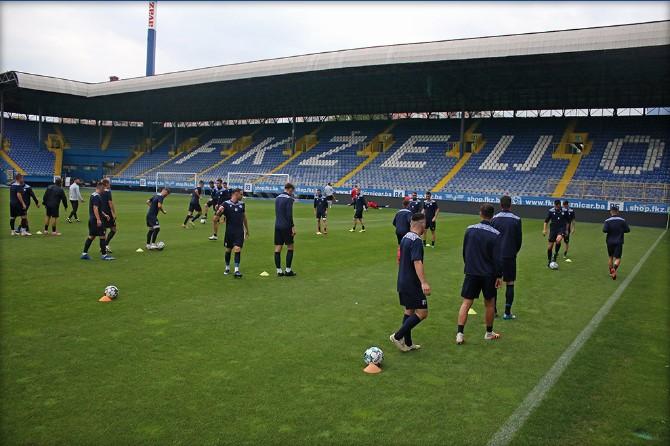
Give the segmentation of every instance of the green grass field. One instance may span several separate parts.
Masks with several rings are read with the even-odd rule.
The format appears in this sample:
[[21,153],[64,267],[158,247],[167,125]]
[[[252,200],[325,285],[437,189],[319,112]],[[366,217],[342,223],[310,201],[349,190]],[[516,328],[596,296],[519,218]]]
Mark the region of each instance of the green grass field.
[[[366,215],[367,233],[348,233],[352,209],[341,205],[331,210],[329,236],[315,236],[310,202],[296,205],[297,231],[294,278],[275,278],[272,252],[273,202],[249,200],[247,209],[251,234],[242,254],[242,281],[223,275],[223,243],[207,241],[210,225],[181,229],[188,197],[173,195],[166,199],[160,238],[168,244],[164,252],[134,252],[145,244],[145,193],[115,192],[119,231],[112,244],[117,261],[101,262],[94,242],[89,263],[78,260],[87,231],[86,223],[60,225],[62,237],[10,237],[8,228],[0,234],[2,253],[0,435],[4,445],[235,444],[263,445],[342,444],[389,445],[486,444],[618,286],[661,233],[658,229],[634,227],[627,237],[619,282],[608,278],[601,225],[579,222],[571,249],[572,263],[561,262],[560,271],[547,270],[541,220],[524,220],[524,246],[519,256],[514,321],[495,321],[501,341],[487,344],[483,339],[483,302],[478,302],[466,328],[467,345],[456,346],[454,340],[462,274],[461,243],[464,228],[478,220],[474,215],[440,214],[437,248],[426,250],[425,268],[434,293],[429,297],[430,317],[415,329],[413,338],[425,347],[419,352],[399,353],[386,338],[400,325],[402,314],[395,291],[396,243],[391,221],[394,210],[370,210]],[[666,235],[611,312],[514,439],[512,445],[606,445],[669,444],[669,426],[668,281],[670,241]],[[375,344],[385,351],[384,373],[372,376],[363,373],[362,351]],[[120,297],[109,305],[96,302],[107,284],[118,285]],[[40,227],[44,212],[33,207],[30,212],[33,233]],[[7,192],[0,196],[1,221],[8,221]]]

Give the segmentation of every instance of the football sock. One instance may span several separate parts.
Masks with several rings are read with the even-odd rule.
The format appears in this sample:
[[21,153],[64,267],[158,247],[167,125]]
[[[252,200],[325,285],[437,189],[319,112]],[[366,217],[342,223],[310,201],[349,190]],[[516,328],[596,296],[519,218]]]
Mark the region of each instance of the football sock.
[[115,235],[116,234],[116,230],[111,230],[107,236],[106,240],[106,244],[108,245],[110,244],[112,239]]
[[[404,336],[405,344],[405,345],[409,346],[413,345],[412,339],[411,336],[411,331]],[[403,314],[403,318],[402,323],[403,325],[410,316],[411,315],[405,314]]]
[[362,224],[362,229],[365,230],[365,225]]
[[187,214],[183,223],[183,225],[187,225],[186,224],[192,217],[192,216]]
[[227,269],[229,268],[231,256],[231,252],[225,252],[225,264]]
[[54,226],[56,225],[52,226],[52,232],[56,232],[56,226]]
[[44,231],[47,232],[48,232],[48,224],[44,225]]
[[554,249],[555,254],[554,258],[556,258],[556,257],[560,251],[561,245],[562,244],[556,243],[555,246],[555,251]]
[[12,231],[15,231],[15,222],[16,218],[10,218],[10,227]]
[[241,258],[241,252],[236,252],[234,256],[235,271],[239,271],[239,267]]
[[464,325],[458,325],[457,328],[457,332],[460,333],[464,333]]
[[106,253],[106,240],[102,238],[100,238],[99,241],[99,245],[101,253],[104,256]]
[[93,241],[92,239],[88,238],[87,238],[85,242],[84,249],[83,248],[83,253],[88,253],[88,251]]
[[435,246],[435,241],[432,241],[432,246]]
[[505,310],[505,314],[508,314],[507,315],[511,314],[511,309],[514,299],[514,285],[508,285],[507,284],[505,298],[506,296]]
[[287,271],[290,271],[291,269],[293,257],[293,250],[287,250],[286,259],[286,267]]
[[493,327],[491,324],[490,326],[486,326],[486,331],[487,333],[491,333],[493,331]]
[[274,254],[274,258],[276,269],[277,267],[278,272],[281,272],[281,253],[279,252],[275,252]]
[[151,242],[153,231],[153,229],[149,229],[147,235],[146,244],[150,244]]
[[412,314],[404,321],[401,327],[395,334],[395,339],[398,340],[402,339],[409,333],[410,333],[413,328],[421,322],[421,320],[416,314]]
[[550,263],[552,259],[552,252],[551,248],[548,248],[547,253],[548,262]]
[[353,229],[355,230],[357,226],[357,224],[354,224]]
[[152,243],[156,243],[156,241],[159,231],[160,233],[160,228],[155,228],[152,235]]
[[202,215],[198,213],[199,214],[197,214],[190,220],[193,222],[194,222]]
[[21,221],[21,226],[26,229],[27,232],[28,230],[28,222],[27,218],[22,218]]

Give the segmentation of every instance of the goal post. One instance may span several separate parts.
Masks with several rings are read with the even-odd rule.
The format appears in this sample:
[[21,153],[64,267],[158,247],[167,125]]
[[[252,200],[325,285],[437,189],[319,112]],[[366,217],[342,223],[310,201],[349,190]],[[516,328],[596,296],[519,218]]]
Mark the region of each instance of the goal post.
[[194,172],[156,172],[155,181],[155,188],[157,193],[164,187],[180,189],[191,189],[196,187],[198,183],[198,173]]
[[245,193],[262,192],[279,192],[283,190],[285,184],[289,182],[290,178],[289,174],[262,173],[240,172],[228,172],[227,177],[228,186],[232,188],[241,188]]

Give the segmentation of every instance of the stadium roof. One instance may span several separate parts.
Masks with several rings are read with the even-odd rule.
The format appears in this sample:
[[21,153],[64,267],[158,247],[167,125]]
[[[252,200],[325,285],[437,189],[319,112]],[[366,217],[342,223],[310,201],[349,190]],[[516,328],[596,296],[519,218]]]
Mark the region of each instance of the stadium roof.
[[475,110],[513,110],[669,106],[670,99],[670,21],[644,23],[559,31],[361,48],[242,63],[100,83],[87,83],[12,71],[0,75],[0,88],[3,92],[5,111],[11,112],[92,119],[146,121],[197,121],[298,116],[349,114]]

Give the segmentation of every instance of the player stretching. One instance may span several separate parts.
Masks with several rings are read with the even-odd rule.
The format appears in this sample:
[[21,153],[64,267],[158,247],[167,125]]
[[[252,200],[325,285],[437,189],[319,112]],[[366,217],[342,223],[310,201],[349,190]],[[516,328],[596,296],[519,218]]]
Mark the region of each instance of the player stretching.
[[45,207],[46,213],[44,228],[44,234],[48,235],[48,230],[50,223],[52,230],[51,235],[60,236],[61,232],[57,232],[57,222],[59,215],[59,209],[61,201],[66,211],[68,206],[66,196],[61,186],[61,179],[57,176],[53,185],[48,186],[43,195],[42,203]]
[[102,182],[98,182],[95,191],[91,196],[89,202],[89,220],[88,224],[89,234],[85,242],[84,248],[82,253],[80,259],[85,260],[91,260],[88,251],[94,239],[98,236],[100,245],[101,259],[105,261],[116,259],[108,254],[107,255],[105,236],[104,216],[102,212],[102,200],[101,195],[104,191]]
[[565,246],[564,257],[568,263],[571,261],[568,257],[569,244],[570,240],[570,236],[575,232],[576,222],[576,218],[575,213],[573,209],[569,207],[569,203],[566,199],[563,202],[563,212],[567,219],[567,223],[566,232],[564,238],[563,238]]
[[33,235],[29,233],[26,233],[24,229],[17,230],[15,227],[15,221],[18,216],[21,220],[19,228],[23,228],[26,218],[27,213],[26,212],[27,206],[25,202],[23,193],[24,185],[23,175],[19,173],[15,177],[15,181],[10,186],[10,221],[11,235]]
[[501,336],[493,331],[493,327],[495,300],[497,293],[497,288],[501,285],[498,248],[500,232],[492,226],[490,221],[494,213],[493,206],[486,204],[481,206],[480,211],[481,222],[470,226],[466,229],[463,245],[463,256],[465,265],[464,269],[465,275],[461,293],[463,301],[459,311],[456,341],[459,345],[464,343],[464,329],[467,319],[469,310],[481,292],[485,300],[485,318],[486,330],[484,340],[495,340]]
[[[293,210],[294,196],[293,198],[294,186],[290,183],[286,183],[283,193],[279,194],[275,200],[275,214],[274,259],[277,272],[277,276],[294,276],[297,274],[291,270],[294,250],[294,238],[296,234],[293,218]],[[286,269],[282,272],[281,263],[281,252],[284,244],[287,246],[286,261]]]
[[234,278],[241,278],[242,274],[239,270],[241,255],[241,250],[244,244],[244,241],[249,235],[248,225],[245,210],[245,203],[241,201],[242,195],[241,189],[237,188],[232,190],[231,199],[222,203],[216,215],[223,216],[226,226],[224,238],[225,254],[225,268],[224,275],[230,274],[230,265],[231,251],[234,252],[234,264],[235,268],[234,273]]
[[619,215],[619,206],[613,203],[610,208],[611,217],[605,220],[603,228],[603,232],[607,234],[606,237],[607,248],[609,259],[608,264],[610,277],[615,281],[617,277],[617,272],[621,262],[624,240],[624,234],[631,232],[626,220]]
[[389,339],[395,346],[403,352],[420,349],[421,345],[412,342],[411,332],[413,328],[428,317],[428,311],[427,296],[431,294],[431,289],[425,277],[423,262],[424,251],[422,237],[425,230],[425,216],[421,214],[414,214],[411,218],[411,230],[402,239],[400,246],[400,253],[397,283],[400,305],[405,307],[402,326],[394,333],[390,335]]
[[327,197],[322,196],[321,190],[317,188],[316,194],[314,200],[314,210],[317,222],[317,228],[316,235],[327,234],[327,213],[330,206]]
[[[192,192],[187,215],[182,225],[183,229],[187,227],[187,223],[190,223],[193,227],[195,221],[200,217],[202,210],[200,203],[200,199],[203,193],[204,181],[199,181],[198,186],[194,188]],[[195,217],[192,213],[196,212]]]
[[409,205],[409,209],[412,213],[413,214],[422,212],[422,204],[420,200],[419,200],[416,192],[412,192],[411,199]]
[[[561,207],[561,200],[554,200],[554,207],[549,209],[547,216],[545,219],[542,233],[545,237],[547,233],[547,223],[549,223],[549,234],[547,252],[547,257],[548,261],[547,266],[550,267],[551,263],[556,261],[564,235],[566,231],[566,225],[567,221],[566,214]],[[555,251],[552,257],[552,250]]]
[[[223,180],[219,179],[217,181],[217,185],[220,185],[216,195],[215,204],[215,210],[217,210],[223,203],[231,198],[232,190],[228,188],[227,182],[220,182]],[[212,223],[213,230],[213,234],[209,238],[209,240],[214,241],[218,240],[218,228],[220,223],[219,218],[220,216],[217,211],[214,215]]]
[[[500,200],[502,211],[496,214],[491,221],[491,225],[501,233],[500,238],[499,260],[502,268],[502,278],[506,285],[504,320],[513,320],[517,318],[511,311],[512,306],[514,299],[514,284],[516,277],[516,258],[521,247],[522,243],[522,223],[520,217],[511,212],[512,201],[510,196],[503,196]],[[496,300],[495,313],[497,316],[497,302]]]
[[[424,215],[426,216],[426,230],[424,234],[424,241],[426,246],[430,246],[434,248],[436,239],[436,222],[438,215],[440,211],[437,201],[433,200],[431,192],[427,190],[422,206]],[[432,235],[431,245],[428,244],[427,240],[427,234],[429,228]]]
[[24,203],[26,204],[26,208],[25,212],[26,214],[25,223],[22,223],[21,231],[27,234],[30,234],[29,222],[28,217],[28,213],[31,203],[31,199],[35,204],[38,209],[40,206],[39,202],[31,186],[24,182],[23,189],[23,195]]
[[153,250],[157,249],[156,241],[158,234],[160,231],[160,224],[158,220],[158,212],[167,213],[164,208],[163,205],[164,200],[170,193],[169,189],[164,187],[162,190],[146,202],[149,207],[146,217],[146,224],[148,228],[146,247],[149,250]]
[[111,184],[109,179],[106,178],[102,180],[103,188],[101,195],[103,213],[107,216],[106,220],[104,221],[105,227],[110,230],[106,235],[106,251],[109,254],[113,253],[109,246],[113,237],[117,234],[116,213],[115,206],[112,199]]
[[401,209],[399,209],[395,215],[392,223],[395,228],[396,238],[397,236],[398,245],[400,245],[403,238],[410,230],[411,225],[412,213],[408,208],[409,206],[409,200],[406,196],[403,200]]
[[353,219],[353,228],[348,231],[355,232],[357,226],[357,222],[360,222],[361,226],[361,233],[366,231],[363,219],[363,212],[367,210],[367,200],[363,195],[359,187],[356,191],[356,196],[354,200],[355,211]]
[[209,189],[205,191],[205,194],[210,196],[205,205],[204,213],[202,217],[203,221],[207,219],[210,207],[214,207],[215,188],[216,188],[214,181],[210,180],[208,184],[209,188]]

